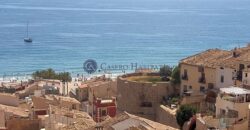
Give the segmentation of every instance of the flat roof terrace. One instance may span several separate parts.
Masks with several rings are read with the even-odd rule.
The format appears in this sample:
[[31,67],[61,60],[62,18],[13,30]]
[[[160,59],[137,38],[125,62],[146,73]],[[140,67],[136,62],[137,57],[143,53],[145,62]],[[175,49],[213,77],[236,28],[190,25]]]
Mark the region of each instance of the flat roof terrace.
[[250,90],[238,87],[231,86],[231,87],[224,88],[220,88],[221,93],[233,94],[237,95],[250,94]]
[[147,76],[141,75],[143,76],[133,76],[127,77],[125,78],[129,81],[144,82],[165,82],[167,81],[163,81],[160,76],[149,76],[145,75]]

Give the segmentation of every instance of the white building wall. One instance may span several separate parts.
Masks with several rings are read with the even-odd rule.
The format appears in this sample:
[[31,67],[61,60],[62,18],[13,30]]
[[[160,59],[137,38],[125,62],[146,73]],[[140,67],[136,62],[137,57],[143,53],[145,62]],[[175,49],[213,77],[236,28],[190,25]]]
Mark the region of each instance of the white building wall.
[[250,85],[250,71],[244,71],[242,77],[242,83],[245,85]]
[[234,110],[238,112],[238,117],[239,119],[244,117],[248,116],[248,112],[249,110],[248,108],[249,102],[239,103],[237,103],[225,100],[219,97],[219,94],[218,97],[216,99],[216,105],[215,103],[216,109],[216,116],[218,116],[222,113],[220,113],[220,109],[222,109],[226,111],[230,109],[230,110]]
[[[221,67],[217,67],[219,68],[216,68],[216,82],[215,87],[217,88],[221,88],[230,86],[234,85],[234,81],[233,77],[234,77],[236,73],[234,69]],[[221,76],[225,77],[224,78],[224,82],[221,82]]]

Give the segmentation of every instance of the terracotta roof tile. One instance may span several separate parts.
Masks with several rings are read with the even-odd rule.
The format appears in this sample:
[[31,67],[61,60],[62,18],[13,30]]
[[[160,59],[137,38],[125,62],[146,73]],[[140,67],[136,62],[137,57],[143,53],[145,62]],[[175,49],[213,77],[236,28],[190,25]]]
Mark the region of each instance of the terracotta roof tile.
[[[250,62],[250,46],[246,47],[235,49],[228,51],[229,50],[211,49],[207,50],[192,56],[190,56],[186,58],[181,60],[180,63],[194,65],[200,66],[201,65],[207,67],[215,68],[219,66],[223,66],[233,68],[235,68],[237,64],[241,61],[245,61]],[[235,57],[234,55],[235,53]]]
[[[161,124],[157,122],[152,121],[147,119],[130,114],[126,112],[124,112],[120,114],[113,118],[110,118],[100,123],[99,125],[104,127],[105,130],[111,130],[113,129],[112,126],[117,125],[117,124],[122,126],[130,127],[134,129],[136,129],[135,128],[140,130],[142,126],[144,130],[148,129],[149,130],[153,128],[159,130],[178,130],[178,129],[168,126]],[[126,122],[125,120],[131,120],[129,119],[136,120],[139,122],[140,122],[138,127],[132,124],[126,124]],[[92,127],[87,130],[95,130],[95,127]],[[118,123],[122,122],[120,123],[122,124],[118,124]],[[123,122],[124,120],[125,122]],[[146,127],[145,125],[146,123]]]

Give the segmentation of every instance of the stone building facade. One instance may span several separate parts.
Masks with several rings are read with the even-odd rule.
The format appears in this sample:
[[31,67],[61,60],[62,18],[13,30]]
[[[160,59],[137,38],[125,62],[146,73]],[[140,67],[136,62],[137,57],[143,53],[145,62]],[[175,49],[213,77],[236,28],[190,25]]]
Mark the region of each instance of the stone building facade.
[[[156,83],[150,82],[142,82],[127,80],[128,77],[139,76],[146,75],[142,73],[131,73],[133,74],[122,75],[124,76],[119,76],[117,79],[117,93],[118,91],[117,97],[117,101],[118,111],[126,111],[132,114],[133,114],[153,120],[155,120],[156,116],[156,110],[159,105],[160,105],[163,98],[164,97],[174,94],[174,90],[170,83],[171,82],[154,82]],[[153,74],[154,73],[152,73],[145,74],[149,76]]]

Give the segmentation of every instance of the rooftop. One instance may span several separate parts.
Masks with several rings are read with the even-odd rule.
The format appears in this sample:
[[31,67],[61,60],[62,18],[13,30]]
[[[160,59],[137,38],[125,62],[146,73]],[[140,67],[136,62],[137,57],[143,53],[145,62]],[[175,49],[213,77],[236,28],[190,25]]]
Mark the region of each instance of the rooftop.
[[48,82],[55,83],[61,83],[61,81],[60,80],[52,79],[41,79],[40,81]]
[[47,98],[33,96],[32,99],[33,105],[35,109],[45,110],[43,109],[47,110],[48,109],[50,104],[52,104],[56,105],[56,102],[55,101],[46,99]]
[[220,92],[230,94],[241,95],[246,94],[250,94],[250,90],[244,89],[245,88],[235,87],[231,86],[231,87],[224,88],[220,88]]
[[87,88],[89,86],[87,84],[83,84],[78,87],[80,88]]
[[101,85],[109,83],[111,81],[106,80],[102,81],[98,80],[98,81],[87,82],[88,87],[94,87],[101,86]]
[[53,112],[52,113],[57,115],[61,115],[74,119],[74,123],[67,125],[60,129],[63,130],[82,130],[90,127],[95,125],[96,123],[94,121],[87,113],[75,110],[70,110],[51,105],[51,109],[49,109]]
[[[98,125],[104,127],[105,130],[126,130],[132,128],[140,130],[150,130],[154,129],[161,130],[178,130],[169,126],[164,125],[157,122],[152,121],[144,118],[129,114],[130,113],[124,112],[119,115],[113,118],[109,118]],[[87,130],[95,130],[95,127],[91,127],[91,128]]]
[[176,110],[176,108],[172,109],[166,106],[162,105],[160,105],[161,108],[166,111],[172,115],[176,115],[177,108]]
[[4,111],[9,113],[13,113],[13,115],[14,115],[27,118],[28,116],[29,118],[29,111],[26,109],[21,108],[17,107],[9,106],[0,104],[0,110],[4,110]]
[[49,105],[56,105],[54,106],[60,105],[60,104],[59,100],[72,103],[79,104],[81,103],[77,100],[73,98],[69,97],[60,96],[54,95],[46,95],[43,97],[38,97],[34,96],[32,97],[33,105],[35,109],[43,109],[41,110],[48,109],[49,107]]
[[17,96],[13,94],[5,93],[0,93],[0,97],[1,96],[13,97],[17,98]]
[[[80,104],[80,102],[74,98],[62,96],[52,95],[51,96],[58,100],[65,101],[65,102],[69,102],[73,103]],[[47,95],[46,98],[48,97],[49,98]]]
[[237,62],[238,63],[240,61],[246,61],[250,62],[250,46],[246,46],[248,47],[238,48],[236,48],[232,50],[227,51],[229,50],[214,49],[210,49],[197,54],[186,58],[181,60],[180,63],[188,64],[192,65],[196,65],[200,66],[201,65],[203,66],[215,68],[219,66],[224,66],[232,68],[235,68]]
[[143,76],[132,76],[125,78],[130,81],[145,82],[163,82],[160,76],[150,76],[144,75],[146,76],[142,75]]

